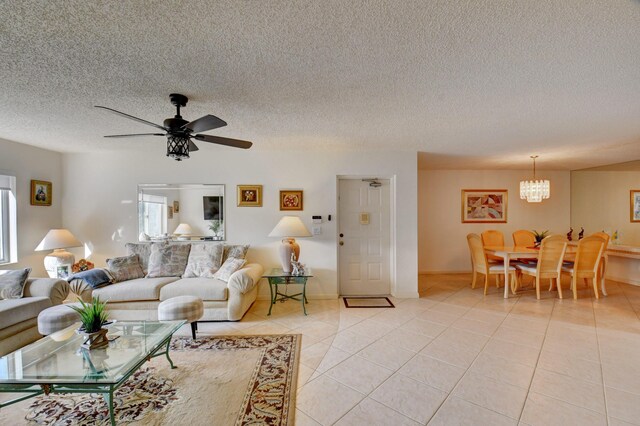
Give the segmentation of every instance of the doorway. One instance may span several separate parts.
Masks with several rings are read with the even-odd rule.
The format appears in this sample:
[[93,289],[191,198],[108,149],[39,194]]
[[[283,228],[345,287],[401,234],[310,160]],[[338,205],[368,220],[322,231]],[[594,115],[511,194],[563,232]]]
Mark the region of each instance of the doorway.
[[341,296],[370,296],[390,294],[392,270],[392,179],[360,178],[338,178],[338,247],[339,291]]

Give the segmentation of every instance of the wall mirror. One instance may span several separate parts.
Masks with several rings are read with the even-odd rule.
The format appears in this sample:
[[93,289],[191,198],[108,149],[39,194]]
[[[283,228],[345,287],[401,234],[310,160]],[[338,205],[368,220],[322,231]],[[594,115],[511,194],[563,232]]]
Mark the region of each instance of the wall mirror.
[[225,226],[226,212],[224,206],[225,185],[220,184],[138,184],[138,228],[140,241],[173,239],[180,240],[222,241],[226,239]]
[[571,225],[576,235],[581,228],[585,228],[585,236],[601,230],[612,236],[611,243],[616,244],[634,246],[640,246],[640,181],[640,160],[572,171],[571,176]]

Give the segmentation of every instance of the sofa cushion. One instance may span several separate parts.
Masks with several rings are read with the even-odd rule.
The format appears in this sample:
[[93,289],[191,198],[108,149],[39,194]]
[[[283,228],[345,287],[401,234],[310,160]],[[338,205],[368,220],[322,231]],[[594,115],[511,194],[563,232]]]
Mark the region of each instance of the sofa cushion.
[[245,265],[246,261],[244,258],[233,258],[229,257],[220,268],[214,275],[214,278],[218,279],[222,281],[227,282],[233,273],[241,269]]
[[230,258],[235,258],[244,259],[248,250],[250,246],[248,245],[225,245],[224,248],[223,262]]
[[46,297],[27,297],[19,299],[0,300],[0,329],[3,329],[21,322],[36,318],[42,310],[46,309],[52,306],[51,300]]
[[142,278],[121,282],[93,290],[92,295],[99,298],[103,301],[112,302],[159,300],[161,288],[178,279],[175,277],[163,277],[159,278]]
[[126,243],[125,246],[128,255],[132,255],[134,254],[138,255],[139,262],[145,275],[148,273],[148,268],[149,258],[151,253],[151,249],[152,245],[157,243]]
[[204,301],[226,301],[228,297],[227,283],[213,278],[184,278],[162,287],[160,294],[160,300],[163,301],[175,297],[187,295],[198,297]]
[[5,299],[17,299],[23,297],[24,287],[32,268],[26,268],[24,269],[14,270],[3,272],[5,273],[0,272],[0,300]]
[[151,278],[158,277],[180,277],[184,274],[188,259],[191,246],[190,244],[171,244],[167,245],[152,245],[151,254],[149,260],[149,268],[147,276]]
[[192,243],[187,265],[183,275],[184,278],[190,278],[199,277],[212,278],[215,273],[220,267],[222,263],[223,249],[223,244],[199,243]]
[[138,256],[136,254],[127,256],[114,258],[106,260],[107,268],[116,282],[120,282],[144,277],[145,275],[139,262]]

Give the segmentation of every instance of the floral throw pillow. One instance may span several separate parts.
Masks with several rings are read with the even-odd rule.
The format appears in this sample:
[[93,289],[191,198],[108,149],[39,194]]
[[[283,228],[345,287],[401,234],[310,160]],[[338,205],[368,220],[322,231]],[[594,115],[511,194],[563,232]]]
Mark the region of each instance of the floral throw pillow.
[[199,243],[192,243],[186,268],[182,278],[201,277],[212,278],[221,265],[222,264],[223,248],[223,244]]
[[139,261],[138,254],[133,254],[128,256],[113,258],[106,260],[108,270],[111,274],[116,282],[126,281],[134,279],[143,278],[145,275]]
[[232,274],[243,267],[246,261],[245,259],[232,258],[228,258],[216,273],[215,273],[213,277],[222,281],[227,282]]
[[24,269],[7,271],[0,276],[0,300],[23,298],[24,287],[32,268],[26,268]]
[[244,259],[249,248],[249,245],[224,245],[224,251],[223,262],[230,258]]
[[184,274],[187,264],[191,247],[191,244],[170,244],[166,245],[153,245],[151,251],[149,262],[147,277],[151,278],[156,277],[180,277]]
[[144,273],[146,274],[148,270],[149,257],[150,257],[152,245],[158,243],[127,243],[125,245],[128,255],[138,254],[138,259]]

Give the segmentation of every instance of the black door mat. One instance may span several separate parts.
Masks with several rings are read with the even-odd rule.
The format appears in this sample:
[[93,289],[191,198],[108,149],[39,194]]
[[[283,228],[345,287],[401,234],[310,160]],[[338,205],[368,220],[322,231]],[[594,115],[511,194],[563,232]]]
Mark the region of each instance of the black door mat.
[[344,303],[346,308],[395,308],[395,307],[388,297],[343,297]]

